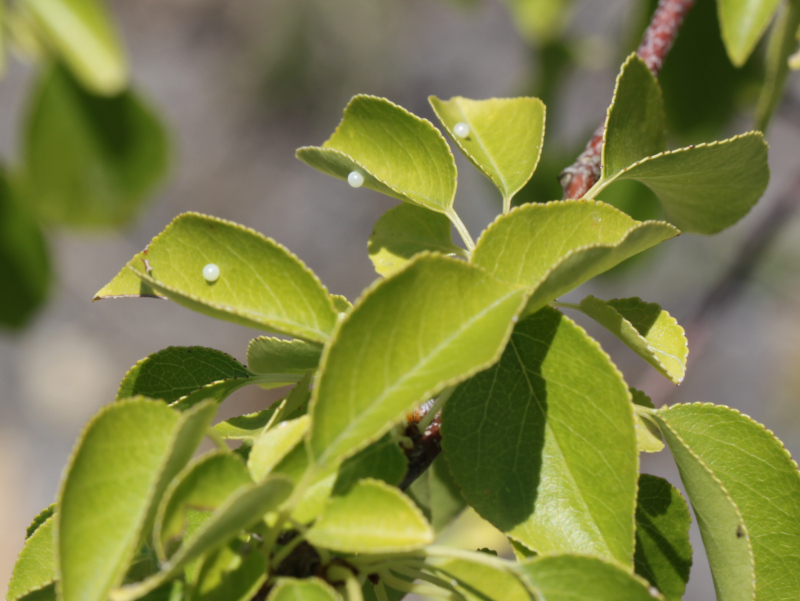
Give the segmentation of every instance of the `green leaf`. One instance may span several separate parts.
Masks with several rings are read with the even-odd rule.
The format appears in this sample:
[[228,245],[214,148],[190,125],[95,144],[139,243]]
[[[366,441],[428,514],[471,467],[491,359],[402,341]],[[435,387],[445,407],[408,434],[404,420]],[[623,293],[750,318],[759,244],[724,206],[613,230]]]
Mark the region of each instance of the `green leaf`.
[[433,542],[434,532],[414,503],[397,489],[379,480],[363,479],[352,486],[346,494],[332,498],[320,517],[308,531],[306,538],[313,545],[336,551],[348,553],[389,553],[415,550]]
[[0,269],[3,274],[3,286],[0,292],[0,326],[16,329],[22,327],[28,323],[36,311],[45,301],[51,281],[51,272],[49,254],[42,230],[24,200],[12,186],[4,168],[0,167]]
[[297,157],[316,169],[345,181],[350,173],[356,170],[364,176],[364,186],[395,198],[445,214],[451,214],[456,187],[456,168],[453,156],[443,136],[429,121],[420,118],[385,99],[357,94],[345,109],[343,118],[333,134],[321,147],[304,147],[297,150]]
[[648,583],[643,579],[630,573],[622,567],[597,558],[574,555],[558,555],[538,558],[521,564],[519,570],[542,598],[548,601],[653,601],[653,599],[665,599],[659,594],[650,594]]
[[347,313],[352,309],[352,305],[347,298],[341,295],[331,294],[330,297],[336,310],[340,313]]
[[[63,67],[56,65],[44,70],[35,92],[31,110],[26,125],[24,144],[24,192],[40,218],[46,222],[84,228],[106,228],[124,225],[137,215],[146,200],[165,174],[168,160],[168,140],[164,128],[151,108],[130,89],[111,97],[96,96],[82,88]],[[45,1],[41,3],[54,6],[62,2]]]
[[81,437],[70,461],[57,503],[56,526],[59,600],[105,601],[111,588],[120,584],[138,547],[141,536],[150,526],[157,502],[171,479],[188,461],[199,443],[216,411],[215,403],[204,403],[181,415],[161,402],[140,398],[133,398],[106,406],[91,421]]
[[247,362],[249,370],[258,374],[284,374],[303,375],[310,370],[316,369],[319,363],[322,350],[320,346],[300,340],[285,340],[272,337],[261,336],[250,340],[247,351]]
[[676,384],[680,384],[684,378],[688,353],[688,345],[684,330],[671,315],[655,303],[647,303],[636,297],[623,299],[602,300],[590,295],[581,301],[579,306],[581,311],[602,325],[622,341],[660,373]]
[[207,398],[212,398],[219,402],[241,387],[248,384],[252,374],[230,355],[218,350],[198,346],[193,347],[168,347],[141,360],[128,371],[121,383],[116,396],[117,400],[138,395],[161,399],[183,410]]
[[286,400],[275,403],[267,409],[253,413],[234,417],[219,423],[215,425],[212,429],[215,433],[225,439],[246,441],[252,443],[260,434],[267,425],[272,421],[274,416],[284,402]]
[[654,409],[654,406],[650,398],[643,392],[634,388],[630,388],[634,405],[635,425],[637,442],[637,446],[640,452],[660,452],[664,447],[660,429],[654,421],[650,413],[647,409]]
[[687,505],[680,492],[664,479],[642,473],[639,479],[639,488],[636,515],[637,530],[634,560],[636,573],[646,579],[662,593],[667,601],[679,601],[683,598],[692,562],[692,549],[689,540],[689,529],[691,521]]
[[747,214],[766,189],[769,179],[766,143],[761,132],[750,132],[723,141],[692,146],[651,156],[629,166],[614,177],[600,182],[588,193],[596,196],[611,182],[618,179],[634,179],[646,185],[660,198],[668,220],[683,231],[705,234],[716,233],[734,224]]
[[464,559],[454,559],[436,565],[436,571],[441,572],[446,579],[451,582],[462,596],[469,601],[485,601],[489,599],[507,601],[533,601],[537,599],[526,585],[525,581],[509,568],[501,569],[502,562],[497,562],[497,567],[476,561],[471,561]]
[[267,599],[267,601],[341,601],[341,598],[331,586],[319,578],[313,577],[305,579],[280,578]]
[[426,517],[431,523],[437,533],[444,529],[467,506],[459,487],[454,479],[444,455],[440,455],[423,474],[414,481],[406,492],[422,510]]
[[754,598],[764,601],[790,599],[800,587],[800,472],[780,441],[760,424],[730,408],[708,404],[676,405],[654,412],[676,461],[703,536],[719,600]]
[[[278,508],[289,496],[293,487],[292,483],[284,477],[272,476],[263,482],[240,488],[212,513],[194,533],[192,537],[186,540],[165,566],[164,570],[141,582],[113,590],[109,596],[110,601],[132,601],[139,598],[181,574],[186,565],[204,554],[210,553],[233,539],[244,529],[258,522],[267,513]],[[268,553],[272,550],[262,546],[262,552]]]
[[605,127],[602,154],[602,179],[611,178],[634,163],[640,160],[663,151],[666,147],[666,130],[664,106],[660,88],[655,77],[643,60],[633,53],[623,65],[617,80],[614,96],[608,111]]
[[589,553],[630,565],[634,549],[634,514],[638,473],[638,457],[630,394],[619,372],[596,342],[574,323],[554,309],[546,308],[518,323],[499,363],[459,386],[447,402],[442,417],[442,444],[451,469],[467,502],[496,527],[538,553]]
[[718,0],[717,4],[719,13],[722,37],[731,62],[737,66],[742,66],[752,52],[765,31],[781,1],[779,0]]
[[[155,298],[167,300],[167,297],[158,293],[145,282],[140,279],[135,271],[125,266],[117,275],[95,294],[92,301],[107,299],[134,298]],[[131,262],[141,262],[145,260],[147,256],[145,251],[135,254]]]
[[486,270],[498,279],[527,287],[534,291],[525,312],[533,313],[561,295],[634,255],[678,234],[678,230],[663,222],[639,222],[605,203],[585,200],[571,200],[521,206],[500,217],[486,229],[478,241],[471,262]]
[[253,598],[267,578],[264,556],[256,549],[256,541],[238,538],[205,557],[199,570],[198,576],[187,597],[187,601],[246,601]]
[[54,582],[56,578],[55,558],[53,533],[54,518],[51,516],[46,519],[26,541],[14,567],[6,597],[7,601],[15,601],[33,592],[44,588]]
[[800,2],[788,2],[782,7],[777,20],[771,32],[767,50],[765,79],[761,89],[756,109],[755,120],[756,128],[761,131],[765,131],[777,105],[783,97],[786,81],[790,68],[790,56],[797,47],[797,40],[796,33],[800,24]]
[[56,504],[52,503],[38,514],[34,518],[26,530],[26,539],[31,537],[39,527],[55,513],[56,509]]
[[494,362],[507,341],[512,317],[518,312],[526,292],[515,286],[496,281],[482,270],[460,261],[436,255],[421,255],[406,267],[370,288],[341,323],[334,340],[323,355],[319,378],[312,394],[310,448],[316,462],[322,465],[336,463],[378,438],[417,404],[433,396],[445,387],[463,380]]
[[[318,279],[301,261],[282,246],[250,229],[227,221],[194,213],[187,213],[178,217],[149,244],[143,261],[135,259],[127,264],[140,278],[161,294],[182,305],[210,316],[250,327],[270,330],[318,342],[325,342],[336,323],[337,313],[327,292]],[[221,275],[215,283],[208,283],[202,275],[203,267],[210,262],[218,265]]]
[[383,481],[392,486],[399,485],[406,473],[408,466],[408,459],[392,435],[388,434],[343,462],[339,470],[331,493],[340,496],[347,493],[358,481],[367,478],[371,478]]
[[228,499],[236,490],[253,482],[243,461],[235,454],[218,452],[205,455],[188,465],[172,482],[160,503],[154,525],[154,546],[160,560],[165,561],[178,550],[182,542],[191,538],[202,524],[210,517],[212,512]]
[[414,205],[404,203],[389,210],[377,222],[369,239],[368,252],[377,273],[386,276],[407,263],[416,255],[424,251],[433,251],[445,254],[463,255],[464,251],[453,243],[450,222],[446,216]]
[[109,95],[120,93],[127,84],[128,69],[119,38],[104,2],[96,0],[23,0],[22,5],[28,10],[47,37],[48,45],[54,47],[83,85],[98,94]]
[[36,589],[21,597],[19,597],[17,601],[57,601],[56,592],[56,586],[54,582],[40,589]]
[[309,428],[309,417],[305,415],[295,419],[281,422],[275,427],[265,431],[255,440],[248,461],[248,468],[253,480],[259,481],[266,477],[270,472],[305,436]]
[[[545,122],[545,106],[539,99],[530,97],[481,100],[472,100],[458,96],[445,101],[431,95],[429,101],[435,113],[459,148],[475,167],[491,180],[503,196],[504,213],[509,210],[513,196],[528,182],[537,166],[544,140]],[[469,135],[462,137],[454,133],[454,126],[459,123],[466,123],[469,127]]]

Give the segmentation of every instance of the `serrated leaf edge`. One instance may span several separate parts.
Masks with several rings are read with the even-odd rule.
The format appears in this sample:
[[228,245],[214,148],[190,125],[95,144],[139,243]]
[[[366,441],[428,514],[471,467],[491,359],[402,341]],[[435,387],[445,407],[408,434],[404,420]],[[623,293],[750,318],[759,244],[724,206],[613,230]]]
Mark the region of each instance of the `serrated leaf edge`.
[[[401,196],[400,200],[404,200],[427,209],[446,214],[451,214],[457,188],[458,174],[454,156],[449,145],[439,129],[429,120],[418,116],[399,105],[385,98],[367,94],[357,94],[350,99],[343,112],[343,116],[328,139],[320,146],[304,146],[297,149],[296,155],[305,149],[333,151],[351,161],[377,182]],[[362,100],[376,100],[386,104],[430,128],[440,139],[450,158],[450,166],[452,166],[454,176],[452,193],[449,199],[444,199],[448,209],[443,210],[418,203],[403,192],[385,182],[376,176],[361,163],[345,152],[329,146],[330,142],[339,132],[343,126],[349,110],[353,104]]]
[[754,423],[758,423],[747,416],[729,407],[712,403],[681,403],[649,411],[657,418],[659,427],[666,427],[675,438],[681,443],[683,447],[706,472],[720,489],[731,504],[739,519],[740,525],[744,531],[744,538],[746,539],[752,577],[752,600],[756,601],[756,584],[755,559],[748,527],[737,504],[733,499],[729,492],[714,472],[694,451],[661,414],[674,407],[691,406],[724,407],[751,419]]
[[[539,164],[545,139],[546,117],[546,106],[539,98],[530,96],[520,96],[508,98],[500,98],[494,97],[477,101],[461,96],[455,96],[447,100],[443,100],[431,94],[428,98],[430,106],[452,140],[469,161],[495,185],[501,193],[505,203],[510,203],[511,199],[524,187],[534,174]],[[477,132],[473,131],[478,143],[490,159],[501,181],[497,181],[494,176],[481,165],[464,146],[459,138],[447,124],[437,109],[434,100],[444,103],[450,103],[454,102],[465,121],[470,122],[469,118],[465,115],[458,104],[458,100],[469,100],[477,102],[506,101],[516,101],[521,100],[530,101],[542,107],[542,128],[541,137],[538,144],[539,152],[530,173],[523,183],[515,190],[510,190],[502,175],[501,170],[497,169],[491,156],[486,150]]]
[[[663,93],[656,77],[642,59],[635,52],[630,54],[622,65],[615,81],[615,86],[612,98],[606,112],[606,117],[603,126],[602,146],[601,157],[601,183],[605,177],[604,171],[606,164],[606,147],[608,127],[612,112],[616,104],[620,83],[626,67],[630,64],[635,61],[641,62],[652,76],[656,84],[656,88],[661,99],[661,111],[662,129],[666,130],[666,112],[663,100]],[[609,183],[615,179],[618,175],[634,165],[620,171],[609,179]],[[604,188],[608,184],[604,184],[597,193]],[[641,162],[646,159],[642,159],[635,164]]]
[[[363,440],[361,444],[353,449],[347,454],[337,458],[338,464],[378,439],[391,429],[392,425],[400,420],[409,412],[426,400],[437,394],[442,390],[465,380],[495,364],[501,356],[509,340],[516,321],[512,318],[508,324],[503,343],[490,361],[476,367],[460,376],[444,381],[422,394],[420,400],[410,406],[374,435]],[[317,373],[316,382],[320,382],[324,374],[331,348],[335,342],[342,327],[360,308],[363,304],[381,285],[409,269],[419,261],[427,257],[441,257],[445,260],[463,263],[463,262],[438,253],[423,251],[384,279],[378,278],[366,288],[355,302],[352,309],[345,318],[337,323],[331,335],[329,342],[324,346]],[[320,387],[317,383],[313,389],[309,403],[308,414],[312,416],[313,420],[319,394]],[[513,317],[518,317],[523,310],[531,293],[525,293],[522,297],[521,303]],[[478,269],[489,277],[506,285],[510,283],[497,279],[481,267],[470,263],[466,263],[471,267]],[[309,441],[313,431],[313,421],[312,426],[309,430]],[[517,286],[516,290],[523,290],[523,287]],[[505,300],[511,293],[499,300]]]
[[[167,507],[172,497],[177,489],[184,481],[188,474],[203,465],[221,456],[228,456],[239,457],[232,452],[218,451],[211,451],[190,461],[178,472],[165,489],[161,499],[154,519],[152,536],[154,549],[158,558],[162,563],[168,561],[161,537]],[[245,469],[245,473],[250,477],[249,470],[247,470],[243,460],[239,459]]]
[[[555,553],[551,554],[544,554],[521,561],[516,564],[512,564],[511,568],[516,571],[520,571],[520,566],[535,563],[544,559],[560,557],[568,557],[583,558],[597,561],[606,565],[616,568],[625,573],[644,587],[653,598],[659,601],[665,601],[663,594],[652,586],[648,581],[633,571],[632,567],[627,567],[612,559],[581,553]],[[525,579],[524,574],[520,572],[519,577]],[[637,499],[638,497],[638,478],[637,480]],[[653,595],[653,589],[657,594],[657,596]]]
[[[636,442],[635,425],[636,415],[633,407],[632,394],[626,382],[622,373],[602,346],[577,323],[559,310],[553,308],[552,310],[557,312],[583,335],[586,341],[606,359],[613,372],[619,379],[628,397],[628,406],[630,407],[631,425],[634,435],[634,445],[636,460],[636,470],[638,474],[640,463],[640,456]],[[635,551],[635,535],[636,531],[635,510],[639,487],[637,477],[634,493],[634,511],[632,516],[631,561],[631,567],[633,564],[633,555]],[[596,527],[605,543],[606,539],[601,528],[597,527],[595,519],[591,511],[592,504],[584,502],[588,513],[592,518],[592,522]],[[539,553],[536,549],[531,548],[529,544],[522,541],[510,533],[504,533],[509,538],[534,552]],[[600,555],[584,554],[588,557],[593,557],[603,559],[607,559]],[[615,563],[623,565],[613,558],[607,558]],[[540,556],[549,556],[554,554],[545,554]],[[550,429],[549,423],[544,428]],[[611,548],[607,543],[606,548]],[[572,553],[561,553],[570,555]],[[580,495],[583,501],[583,494]]]
[[[41,590],[55,583],[57,579],[55,578],[40,585],[32,587],[21,594],[14,597],[7,597],[7,601],[16,601],[23,598],[33,592]],[[35,533],[34,532],[49,522],[54,520],[54,514],[51,514],[48,518],[39,523],[35,531],[26,537],[25,545],[28,541]],[[54,570],[55,568],[57,549],[55,546],[55,526],[54,524],[53,533],[53,550]],[[14,578],[14,573],[16,572],[17,564],[15,564],[9,581],[9,587]],[[39,515],[48,510],[44,509]]]
[[[427,526],[429,535],[429,540],[425,543],[396,546],[388,546],[383,548],[379,551],[366,551],[362,549],[344,546],[328,547],[331,550],[346,553],[399,553],[419,550],[426,545],[433,543],[435,536],[433,528],[421,510],[405,493],[394,486],[392,486],[381,480],[369,477],[358,480],[357,484],[368,483],[396,495],[396,497],[402,500],[408,509],[423,525]],[[329,497],[326,503],[326,508],[333,503],[342,501],[340,497]],[[324,515],[324,508],[320,518]]]
[[[657,303],[651,303],[643,300],[639,297],[633,297],[617,298],[606,300],[601,299],[592,295],[590,295],[585,298],[592,298],[602,302],[607,307],[614,311],[630,328],[635,336],[644,343],[646,347],[652,351],[651,356],[661,367],[663,371],[657,370],[675,384],[678,385],[684,381],[689,352],[688,339],[687,341],[685,330],[669,312],[664,309]],[[676,327],[680,334],[683,340],[683,346],[685,353],[680,357],[674,357],[682,363],[683,369],[683,375],[676,381],[668,374],[668,370],[660,360],[655,350],[650,344],[645,337],[641,335],[632,323],[626,318],[614,307],[609,303],[616,300],[626,300],[635,301],[647,305],[656,305],[661,313],[666,315],[672,326]]]
[[[284,252],[289,257],[318,284],[323,291],[334,320],[338,313],[334,306],[327,288],[318,277],[296,254],[280,243],[251,228],[231,221],[197,212],[185,212],[176,217],[158,234],[149,242],[148,247],[166,234],[180,220],[187,217],[197,217],[235,228],[253,236]],[[189,293],[178,290],[155,279],[148,273],[140,271],[132,266],[132,262],[136,259],[136,255],[124,267],[132,270],[136,275],[149,284],[176,294],[202,305],[245,318],[256,323],[249,312],[245,312],[220,303],[211,302]],[[285,320],[275,320],[273,321],[299,326],[303,329],[320,334],[321,339],[311,340],[313,342],[324,342],[330,334],[319,329],[320,324],[316,324],[316,328],[312,328],[308,325]]]
[[[173,411],[161,401],[154,400],[143,396],[134,396],[102,407],[86,424],[80,434],[64,469],[57,496],[57,503],[62,499],[68,478],[88,433],[101,418],[111,411],[120,410],[121,406],[145,403],[163,407]],[[57,599],[63,600],[63,576],[61,572],[60,549],[60,520],[54,521],[54,549]],[[122,568],[128,565],[136,550],[132,545],[127,554],[115,569],[115,575],[111,582],[121,580],[124,575]],[[157,486],[169,459],[169,453],[162,460],[158,473],[154,479],[148,492],[148,497],[151,497]],[[176,419],[169,442],[173,444],[180,430],[180,424],[185,421],[185,414],[176,414]],[[141,532],[146,522],[148,510],[146,508],[139,517],[136,530]],[[61,518],[61,512],[57,512],[54,516]],[[110,590],[112,590],[116,584],[112,584]]]
[[[592,193],[591,197],[586,199],[596,199],[597,195],[610,184],[620,179],[625,179],[624,176],[636,167],[642,164],[656,160],[665,156],[688,152],[690,152],[696,149],[713,147],[731,143],[737,140],[752,137],[760,139],[768,151],[769,145],[761,131],[753,130],[721,140],[695,144],[680,148],[671,150],[666,150],[660,153],[647,157],[635,162],[608,179],[599,181],[587,194]],[[767,175],[771,173],[767,163]],[[746,216],[752,208],[741,217]]]

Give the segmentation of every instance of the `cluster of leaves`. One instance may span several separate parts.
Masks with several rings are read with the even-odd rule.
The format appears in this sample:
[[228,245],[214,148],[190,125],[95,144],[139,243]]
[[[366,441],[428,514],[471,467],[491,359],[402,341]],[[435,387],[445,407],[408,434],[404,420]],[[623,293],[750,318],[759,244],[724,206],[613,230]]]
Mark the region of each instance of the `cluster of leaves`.
[[125,56],[102,0],[20,0],[0,9],[0,73],[5,64],[4,53],[7,47],[37,65],[18,164],[13,169],[0,165],[0,261],[6,282],[0,295],[0,326],[18,328],[24,325],[45,299],[51,279],[49,256],[43,228],[54,226],[89,229],[117,227],[128,222],[137,213],[145,199],[165,173],[167,160],[167,135],[153,110],[129,85]]
[[[643,62],[633,55],[624,63],[606,119],[602,178],[585,198],[509,207],[537,166],[544,133],[545,107],[537,98],[431,100],[434,111],[457,147],[497,186],[503,198],[504,212],[473,242],[454,209],[457,170],[447,141],[432,124],[383,99],[359,95],[350,102],[336,131],[322,146],[298,149],[299,159],[343,181],[357,171],[365,186],[403,201],[377,221],[368,250],[380,278],[353,304],[329,292],[303,263],[280,244],[242,226],[196,213],[179,216],[98,293],[97,298],[159,296],[220,319],[290,337],[256,337],[247,349],[247,366],[212,348],[171,347],[139,361],[122,380],[117,399],[90,422],[73,451],[56,503],[35,520],[14,572],[7,601],[178,599],[204,600],[397,599],[410,592],[456,599],[629,601],[682,598],[693,557],[688,539],[689,512],[681,493],[664,479],[639,473],[639,453],[670,448],[699,521],[720,601],[791,599],[800,588],[800,472],[778,439],[751,419],[725,406],[690,404],[654,409],[644,393],[630,388],[610,358],[562,309],[578,310],[607,328],[676,385],[684,376],[688,351],[683,330],[664,309],[636,298],[559,303],[556,298],[623,261],[682,232],[715,233],[741,219],[763,193],[768,181],[767,148],[760,132],[666,152],[663,102],[658,84]],[[468,504],[509,537],[517,560],[434,545],[434,536]],[[428,400],[434,401],[420,427],[441,410],[443,454],[417,480],[409,479],[407,414]],[[601,201],[608,186],[623,179],[645,183],[659,197],[667,220],[640,222]],[[284,399],[264,410],[211,425],[219,404],[236,389],[252,384],[268,387],[294,385]],[[217,450],[191,458],[205,434],[216,442]],[[219,266],[220,278],[210,283],[202,274],[208,262]],[[453,242],[451,225],[461,234],[464,248]]]

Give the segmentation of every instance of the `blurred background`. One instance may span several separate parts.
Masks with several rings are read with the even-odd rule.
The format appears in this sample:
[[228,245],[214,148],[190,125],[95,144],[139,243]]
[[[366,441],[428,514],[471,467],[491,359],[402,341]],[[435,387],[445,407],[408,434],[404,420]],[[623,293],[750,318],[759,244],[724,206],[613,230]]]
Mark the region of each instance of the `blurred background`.
[[[484,98],[535,94],[547,103],[547,134],[540,168],[517,202],[560,199],[557,173],[575,158],[605,114],[621,61],[635,48],[656,2],[648,0],[565,1],[541,0],[267,0],[231,3],[220,0],[115,0],[109,6],[128,58],[132,88],[111,100],[97,94],[114,76],[93,82],[71,67],[46,68],[29,57],[47,55],[32,42],[24,60],[10,54],[0,86],[0,157],[9,176],[0,185],[0,196],[22,196],[34,186],[44,200],[29,225],[36,233],[27,260],[37,274],[0,334],[0,580],[7,583],[29,521],[54,499],[65,462],[85,422],[101,406],[113,400],[121,377],[138,360],[169,345],[201,345],[222,349],[243,362],[248,341],[259,333],[192,313],[172,303],[149,299],[91,301],[93,294],[178,213],[194,210],[243,223],[291,248],[331,290],[354,300],[376,276],[365,252],[373,224],[396,201],[322,175],[293,158],[296,147],[321,144],[334,129],[349,98],[358,92],[383,96],[432,121],[427,96]],[[686,234],[588,284],[566,298],[638,296],[660,304],[688,328],[690,351],[687,379],[676,390],[638,358],[587,320],[571,315],[601,341],[630,383],[652,395],[656,402],[712,402],[737,408],[772,429],[795,457],[800,456],[800,223],[789,200],[800,201],[800,77],[794,74],[768,128],[772,181],[761,203],[738,225],[713,239]],[[714,0],[698,0],[662,73],[672,147],[724,138],[753,128],[753,112],[764,77],[764,47],[741,69],[732,68],[718,39]],[[57,170],[80,154],[76,139],[91,135],[60,126],[64,115],[85,112],[138,128],[100,141],[113,150],[119,142],[138,164],[129,174],[117,164],[96,167],[120,171],[108,186],[108,198],[122,198],[123,209],[112,214],[92,206],[71,207],[45,188],[65,189]],[[458,154],[459,180],[456,208],[475,237],[500,211],[500,195]],[[640,219],[658,214],[647,190],[630,186],[611,190],[607,199]],[[699,601],[714,597],[700,538],[694,531],[695,564],[685,599]],[[246,388],[224,403],[220,418],[263,408],[281,393]],[[709,294],[732,267],[756,256],[760,260],[739,287],[729,286],[708,303]],[[487,531],[469,515],[446,537],[468,546],[493,546],[475,534]],[[667,451],[643,458],[643,470],[679,483],[677,472]],[[756,231],[771,242],[762,257],[751,243]],[[10,212],[0,209],[0,234],[9,237]],[[17,40],[25,47],[25,27],[17,27]],[[90,167],[89,182],[106,181]],[[35,176],[54,169],[53,182]],[[22,286],[11,278],[0,287]]]

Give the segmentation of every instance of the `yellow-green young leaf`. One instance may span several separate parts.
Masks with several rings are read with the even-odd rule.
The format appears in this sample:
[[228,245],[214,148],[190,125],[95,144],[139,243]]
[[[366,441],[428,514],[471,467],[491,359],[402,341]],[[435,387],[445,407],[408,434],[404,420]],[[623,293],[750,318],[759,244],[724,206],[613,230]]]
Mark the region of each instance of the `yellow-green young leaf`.
[[454,477],[468,503],[503,532],[539,553],[586,553],[618,561],[620,565],[631,565],[634,548],[634,514],[638,473],[638,456],[630,394],[620,374],[597,343],[573,322],[554,309],[546,308],[518,323],[499,363],[459,386],[446,403],[442,418],[443,448]]
[[352,308],[352,304],[348,300],[347,298],[341,295],[331,294],[330,297],[335,308],[339,313],[347,313]]
[[752,52],[765,31],[781,1],[779,0],[717,0],[722,38],[731,62],[739,68],[744,64]]
[[[538,164],[544,139],[545,125],[545,106],[539,99],[529,97],[480,100],[472,100],[458,96],[445,101],[432,96],[428,98],[434,111],[454,141],[470,162],[495,184],[503,196],[504,211],[508,211],[513,197],[529,180]],[[463,124],[467,125],[467,135],[461,135]],[[454,130],[460,124],[459,131]]]
[[518,569],[524,578],[530,583],[541,599],[548,601],[649,601],[658,600],[663,601],[664,597],[656,592],[651,593],[649,583],[618,565],[597,558],[575,555],[556,555],[535,559],[522,563]]
[[83,85],[98,94],[109,95],[121,92],[127,83],[128,71],[125,57],[119,38],[104,2],[100,0],[24,0],[20,2],[33,16],[47,38],[48,46],[54,47]]
[[385,276],[406,264],[417,254],[424,251],[432,251],[447,254],[463,255],[465,251],[453,243],[450,222],[446,216],[415,205],[404,203],[391,209],[378,220],[369,239],[368,250],[370,259],[378,273]]
[[635,425],[637,445],[640,452],[660,452],[664,447],[660,429],[654,421],[648,409],[654,409],[654,406],[650,398],[643,392],[631,387],[630,390],[634,405]]
[[[106,228],[124,225],[137,215],[155,187],[165,175],[168,161],[168,141],[166,131],[151,108],[131,89],[112,97],[97,96],[82,88],[64,67],[55,65],[44,70],[35,90],[33,103],[26,125],[24,144],[24,192],[42,220],[52,223],[83,228]],[[62,2],[44,0],[43,4],[54,6]]]
[[[158,292],[182,305],[210,316],[254,328],[270,330],[318,342],[326,341],[336,322],[337,313],[325,289],[316,276],[294,255],[277,243],[248,228],[223,220],[194,213],[187,213],[178,217],[160,234],[151,241],[141,260],[134,258],[128,265],[138,276]],[[219,277],[214,281],[206,281],[202,271],[209,263],[219,267]]]
[[139,398],[133,398],[106,406],[89,424],[80,439],[70,461],[57,503],[58,507],[55,519],[59,599],[63,601],[105,601],[111,588],[121,583],[143,535],[150,527],[157,503],[169,482],[190,459],[216,413],[216,403],[204,403],[182,414],[175,411],[162,402]]
[[267,409],[249,414],[237,416],[216,424],[213,428],[214,432],[225,439],[247,441],[251,443],[258,437],[263,430],[271,421],[285,400],[277,402]]
[[755,127],[761,131],[766,131],[775,109],[782,98],[786,81],[791,65],[791,54],[797,49],[797,41],[796,32],[800,31],[800,2],[787,2],[781,9],[775,24],[771,30],[766,59],[766,71],[755,112]]
[[631,54],[623,65],[617,80],[614,96],[608,111],[605,127],[602,154],[602,179],[611,178],[634,163],[640,160],[663,151],[666,147],[666,122],[662,94],[656,78],[644,62],[635,54]]
[[594,197],[613,180],[632,179],[647,185],[658,197],[665,211],[668,220],[683,231],[704,234],[716,233],[734,224],[747,214],[766,189],[769,179],[769,169],[767,161],[768,147],[761,132],[751,132],[722,141],[692,146],[651,156],[629,166],[613,177],[602,181],[593,190]]
[[304,579],[280,578],[267,599],[267,601],[341,601],[341,598],[331,586],[324,581],[315,577]]
[[188,592],[187,601],[247,601],[253,598],[267,578],[264,556],[256,548],[256,541],[245,537],[238,537],[203,559],[195,582]]
[[389,553],[415,550],[433,542],[434,532],[414,503],[399,490],[379,480],[364,479],[354,484],[345,495],[332,498],[318,519],[308,531],[306,537],[312,545],[344,553]]
[[472,263],[483,268],[498,279],[530,288],[533,292],[525,312],[533,313],[559,296],[632,256],[678,234],[678,230],[663,222],[638,222],[622,212],[602,202],[583,200],[570,200],[520,206],[500,217],[486,229],[478,241],[472,257]]
[[[140,297],[149,298],[167,299],[167,297],[158,293],[154,290],[145,282],[139,278],[136,272],[124,266],[117,275],[94,295],[92,302],[105,299],[136,298]],[[147,257],[143,251],[135,255],[131,261],[136,261],[141,262]]]
[[692,550],[689,538],[689,530],[691,519],[686,502],[679,491],[664,479],[643,473],[639,479],[639,488],[636,513],[637,534],[634,561],[636,573],[646,579],[662,593],[667,601],[681,601],[688,581],[692,560]]
[[496,566],[464,559],[456,559],[436,564],[436,572],[441,572],[445,579],[451,582],[461,595],[469,601],[486,601],[487,599],[507,601],[538,601],[523,579],[509,566],[503,569],[504,562],[498,561]]
[[[192,537],[185,541],[161,571],[141,582],[112,590],[109,596],[110,601],[132,601],[141,597],[180,575],[189,563],[202,556],[211,553],[237,536],[245,529],[260,521],[265,514],[278,508],[289,496],[293,487],[292,483],[284,477],[272,476],[263,482],[240,488],[226,499],[195,532]],[[272,549],[262,545],[262,553],[269,553]]]
[[3,285],[0,291],[0,326],[14,329],[23,327],[32,317],[45,300],[50,286],[51,276],[49,253],[41,227],[36,220],[24,198],[15,190],[2,165],[0,165],[0,268],[3,274]]
[[384,434],[409,411],[444,388],[465,379],[493,363],[504,347],[511,329],[511,320],[519,311],[527,293],[517,286],[497,281],[477,267],[438,255],[420,255],[405,268],[380,281],[365,293],[340,325],[333,341],[324,352],[317,384],[312,392],[310,448],[316,463],[334,465]]
[[800,586],[800,471],[780,441],[760,424],[730,408],[708,404],[676,405],[654,412],[681,472],[681,476],[698,519],[720,601],[752,599],[754,594],[759,601],[787,600],[795,597]]
[[31,537],[40,526],[41,526],[55,513],[56,507],[55,503],[53,503],[38,513],[34,518],[26,530],[26,539]]
[[139,395],[160,399],[183,410],[207,398],[221,401],[237,389],[260,380],[254,377],[254,382],[248,382],[252,375],[248,370],[231,356],[221,351],[204,347],[168,347],[141,360],[128,371],[121,383],[116,396],[117,400]]
[[45,588],[56,580],[53,532],[54,518],[51,516],[28,538],[15,564],[6,596],[6,601],[15,601],[33,592]]
[[272,337],[261,336],[250,340],[247,351],[247,362],[249,370],[257,374],[283,374],[302,375],[318,366],[322,350],[320,346],[300,340],[285,340]]
[[688,346],[684,330],[671,315],[655,303],[647,303],[636,297],[623,299],[602,300],[590,295],[581,301],[579,306],[581,311],[605,327],[663,375],[676,384],[680,384],[684,378],[688,353]]
[[255,441],[248,459],[248,468],[252,477],[256,481],[262,480],[305,436],[309,428],[309,417],[305,415],[293,420],[283,421],[274,427],[262,433]]
[[252,484],[252,480],[244,463],[238,455],[218,452],[205,455],[188,465],[171,483],[159,505],[154,526],[154,547],[161,561],[165,561],[177,551],[183,541],[191,538],[203,522],[210,517],[211,513],[239,488]]
[[456,189],[456,170],[454,158],[443,136],[429,121],[420,118],[385,99],[359,94],[353,98],[345,109],[343,118],[333,134],[321,147],[304,147],[297,150],[297,157],[311,166],[327,174],[346,180],[351,172],[356,171],[364,177],[364,186],[404,201],[413,203],[441,213],[450,214]]

